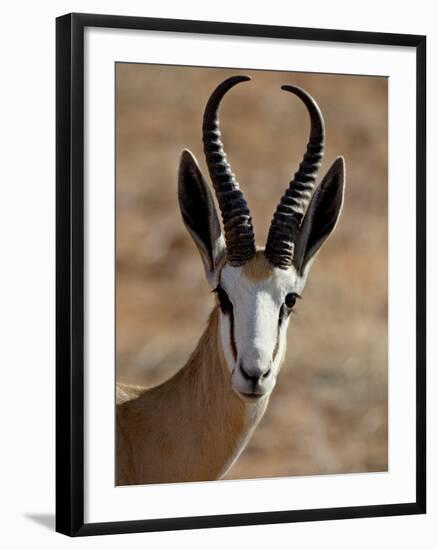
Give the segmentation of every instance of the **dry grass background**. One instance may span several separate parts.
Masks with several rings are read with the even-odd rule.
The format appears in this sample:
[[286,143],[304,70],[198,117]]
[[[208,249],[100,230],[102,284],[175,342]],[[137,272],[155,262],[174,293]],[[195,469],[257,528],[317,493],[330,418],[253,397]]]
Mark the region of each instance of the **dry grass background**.
[[347,159],[347,185],[345,206],[340,223],[313,266],[305,292],[289,328],[287,357],[265,416],[250,443],[226,478],[241,478],[377,471],[387,470],[387,80],[383,78],[294,73],[118,64],[116,98],[117,158],[117,380],[151,386],[166,379],[184,364],[204,328],[213,300],[204,278],[200,258],[182,223],[177,202],[177,168],[181,150],[186,147],[194,152],[207,176],[201,142],[201,123],[204,105],[215,85],[232,74],[250,74],[254,81],[237,86],[225,98],[221,115],[223,138],[229,158],[251,209],[258,244],[263,246],[274,208],[302,157],[308,137],[309,122],[305,108],[297,98],[280,90],[281,84],[295,84],[306,88],[317,100],[325,116],[327,144],[322,176],[339,153]]

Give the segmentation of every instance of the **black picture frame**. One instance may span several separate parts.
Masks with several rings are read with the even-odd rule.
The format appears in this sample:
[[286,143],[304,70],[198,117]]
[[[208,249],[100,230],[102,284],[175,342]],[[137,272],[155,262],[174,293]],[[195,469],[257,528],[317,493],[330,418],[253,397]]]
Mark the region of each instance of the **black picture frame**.
[[[56,209],[56,273],[57,277],[56,306],[56,531],[71,536],[77,536],[263,524],[416,514],[426,513],[426,304],[426,207],[426,36],[227,23],[87,14],[68,14],[56,19]],[[398,46],[415,48],[417,65],[416,84],[416,220],[416,343],[416,501],[403,503],[319,509],[172,518],[100,523],[84,523],[84,31],[85,27],[97,27],[256,37]]]

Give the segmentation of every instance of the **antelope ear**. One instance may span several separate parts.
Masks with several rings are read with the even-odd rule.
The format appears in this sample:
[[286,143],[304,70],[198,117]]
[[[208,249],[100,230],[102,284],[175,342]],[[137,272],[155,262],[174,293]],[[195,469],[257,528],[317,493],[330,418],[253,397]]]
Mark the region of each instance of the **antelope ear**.
[[300,228],[296,241],[293,261],[297,270],[300,275],[306,275],[311,264],[322,245],[333,231],[339,218],[343,204],[344,198],[345,174],[345,163],[343,157],[338,157],[333,163],[315,192],[306,213]]
[[184,223],[199,251],[204,267],[207,280],[212,288],[216,288],[218,283],[217,278],[218,267],[225,254],[226,248],[217,213],[210,190],[200,171],[197,161],[190,151],[184,150],[181,156],[178,178],[178,199]]

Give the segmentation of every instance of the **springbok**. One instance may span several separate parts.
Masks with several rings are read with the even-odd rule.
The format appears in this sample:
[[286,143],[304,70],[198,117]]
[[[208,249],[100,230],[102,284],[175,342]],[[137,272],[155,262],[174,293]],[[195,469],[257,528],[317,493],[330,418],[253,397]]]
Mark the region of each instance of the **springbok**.
[[251,79],[246,76],[233,76],[220,84],[208,99],[203,120],[203,143],[206,160],[222,217],[224,237],[210,190],[193,155],[187,149],[182,152],[178,177],[178,198],[184,223],[200,254],[208,283],[215,293],[216,301],[203,335],[184,367],[161,385],[151,388],[119,384],[117,388],[117,485],[214,480],[221,478],[231,467],[247,444],[265,411],[283,361],[286,347],[286,333],[290,315],[305,285],[310,267],[317,253],[336,225],[343,205],[345,172],[343,157],[337,157],[314,194],[315,180],[324,152],[324,121],[318,105],[308,93],[294,85],[281,88],[300,97],[309,112],[311,123],[309,142],[303,160],[278,205],[272,220],[265,249],[257,249],[249,209],[229,164],[221,140],[218,111],[223,95],[236,84]]

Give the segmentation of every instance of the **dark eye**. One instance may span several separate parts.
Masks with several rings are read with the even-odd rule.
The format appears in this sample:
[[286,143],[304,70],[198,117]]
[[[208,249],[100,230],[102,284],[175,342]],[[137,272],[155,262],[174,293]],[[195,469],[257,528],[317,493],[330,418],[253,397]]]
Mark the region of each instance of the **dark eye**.
[[221,309],[224,314],[228,314],[232,312],[233,310],[233,306],[227,294],[224,289],[220,286],[215,289],[216,294],[217,294],[220,306]]
[[288,307],[286,308],[292,309],[294,306],[298,297],[298,295],[294,293],[290,293],[286,295],[285,300],[285,305]]

